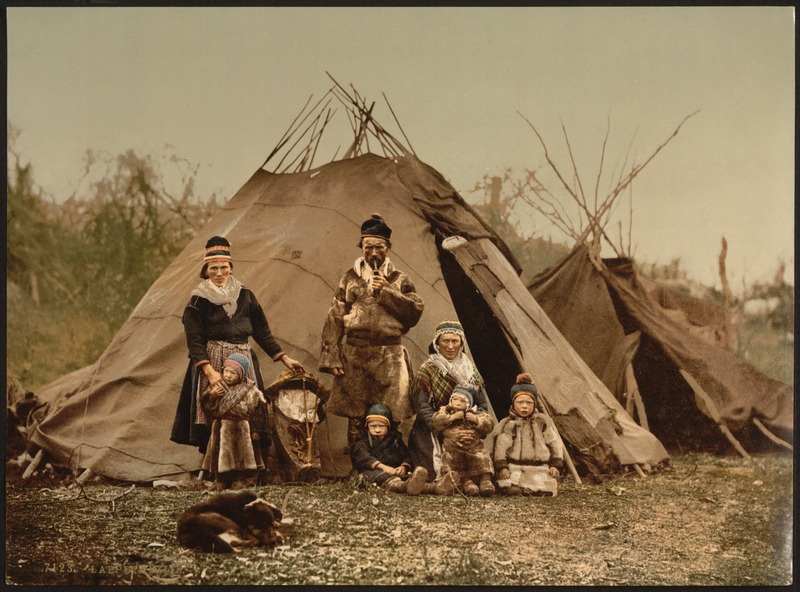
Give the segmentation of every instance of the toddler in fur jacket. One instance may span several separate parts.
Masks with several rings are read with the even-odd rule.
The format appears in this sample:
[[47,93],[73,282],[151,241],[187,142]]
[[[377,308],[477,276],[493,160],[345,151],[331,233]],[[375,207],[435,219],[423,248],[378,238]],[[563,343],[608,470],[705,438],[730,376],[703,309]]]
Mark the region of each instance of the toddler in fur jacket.
[[206,411],[213,419],[209,441],[202,463],[203,470],[214,475],[215,479],[214,488],[218,490],[232,488],[238,489],[254,484],[258,471],[266,468],[256,440],[259,434],[251,429],[251,422],[259,409],[267,403],[254,381],[247,378],[250,362],[246,355],[234,353],[225,360],[222,375],[224,386],[220,384],[210,387],[202,393],[201,400]]
[[473,404],[476,392],[472,386],[460,385],[455,387],[446,406],[442,406],[432,417],[434,428],[440,432],[443,438],[442,449],[442,477],[452,481],[453,486],[461,490],[465,495],[474,496],[479,494],[487,497],[495,494],[495,488],[491,480],[493,469],[491,457],[485,452],[482,439],[489,434],[494,426],[494,419],[487,413],[479,410]]
[[511,495],[529,494],[538,495],[557,495],[557,480],[563,467],[563,449],[554,424],[548,416],[537,412],[535,396],[539,394],[529,374],[520,374],[511,389],[511,408],[508,416],[499,423],[493,449],[493,457],[498,486],[502,492]]

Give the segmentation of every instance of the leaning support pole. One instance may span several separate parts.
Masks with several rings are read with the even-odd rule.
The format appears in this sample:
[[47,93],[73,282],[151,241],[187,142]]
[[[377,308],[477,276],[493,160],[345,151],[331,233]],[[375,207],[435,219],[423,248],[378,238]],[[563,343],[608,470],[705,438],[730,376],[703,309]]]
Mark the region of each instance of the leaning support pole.
[[552,422],[561,444],[564,455],[564,459],[570,473],[578,485],[582,484],[582,481],[578,474],[574,464],[561,436],[555,424],[555,422],[552,418],[552,414],[543,396],[539,396],[539,400],[543,409]]
[[26,469],[22,476],[22,480],[28,480],[37,468],[43,459],[44,455],[44,449],[39,449],[39,450]]
[[636,409],[640,425],[648,431],[650,431],[645,408],[634,372],[632,362],[629,362],[626,367],[625,372],[626,387],[628,394],[628,400],[626,406],[626,410],[631,417],[633,417],[633,406]]
[[680,369],[680,373],[690,386],[699,400],[703,403],[706,410],[713,420],[715,421],[722,432],[740,455],[747,460],[751,460],[751,457],[735,437],[727,426],[723,421],[719,412],[715,404],[711,398],[694,378],[693,376],[683,369]]
[[774,434],[766,428],[762,422],[757,418],[753,417],[752,420],[754,424],[765,436],[773,442],[780,446],[784,447],[793,452],[793,446],[787,442],[781,439]]
[[83,484],[87,482],[94,474],[91,470],[87,468],[76,478],[76,483]]

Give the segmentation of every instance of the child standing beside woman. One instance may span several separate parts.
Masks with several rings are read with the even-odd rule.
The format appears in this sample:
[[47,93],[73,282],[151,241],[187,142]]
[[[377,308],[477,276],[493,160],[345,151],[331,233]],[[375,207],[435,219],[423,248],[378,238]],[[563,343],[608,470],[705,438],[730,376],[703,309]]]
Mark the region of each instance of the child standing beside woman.
[[259,447],[252,444],[260,438],[259,432],[251,429],[251,420],[260,409],[263,413],[266,400],[253,381],[247,378],[250,363],[247,357],[239,353],[233,353],[225,360],[222,373],[223,384],[218,384],[208,387],[200,397],[203,407],[212,420],[210,438],[203,460],[202,469],[214,475],[214,487],[218,490],[231,488],[239,489],[251,483],[259,470],[263,470],[265,466]]

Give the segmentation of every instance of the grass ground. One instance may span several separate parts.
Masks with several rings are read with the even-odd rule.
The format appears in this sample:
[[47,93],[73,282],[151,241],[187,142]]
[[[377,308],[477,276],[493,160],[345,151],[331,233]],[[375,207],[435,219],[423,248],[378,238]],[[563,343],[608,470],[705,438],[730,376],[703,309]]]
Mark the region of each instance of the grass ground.
[[265,486],[256,491],[280,506],[289,490],[286,515],[293,519],[292,536],[282,545],[246,549],[235,557],[200,553],[179,548],[175,535],[176,518],[189,506],[207,496],[207,492],[98,484],[68,487],[45,477],[23,484],[11,478],[7,484],[6,583],[40,585],[214,585],[229,584],[438,585],[787,585],[792,583],[793,501],[792,457],[786,453],[755,457],[750,463],[738,457],[691,455],[674,457],[669,468],[643,478],[629,476],[599,485],[578,485],[566,478],[556,498],[477,498],[398,495],[374,488],[358,488],[352,480],[312,486]]

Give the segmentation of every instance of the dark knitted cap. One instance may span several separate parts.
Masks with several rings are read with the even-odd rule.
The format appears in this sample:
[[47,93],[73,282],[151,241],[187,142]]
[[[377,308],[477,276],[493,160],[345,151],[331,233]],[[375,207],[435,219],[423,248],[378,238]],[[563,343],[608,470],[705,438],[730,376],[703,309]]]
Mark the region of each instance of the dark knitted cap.
[[388,241],[390,240],[392,231],[388,226],[381,215],[377,213],[373,213],[371,217],[362,223],[361,228],[361,238],[368,237],[382,238]]
[[535,395],[540,394],[537,388],[533,383],[532,377],[527,373],[518,374],[515,384],[511,387],[510,392],[511,402],[513,403],[514,399],[519,395],[525,393],[532,395],[535,403],[536,399]]
[[365,425],[368,425],[370,422],[375,420],[382,421],[388,425],[391,425],[392,419],[392,413],[389,407],[381,403],[377,403],[372,405],[367,409],[365,421]]
[[231,261],[230,244],[226,238],[219,236],[212,236],[207,242],[205,246],[205,253],[203,261],[204,263],[208,263],[212,261]]

